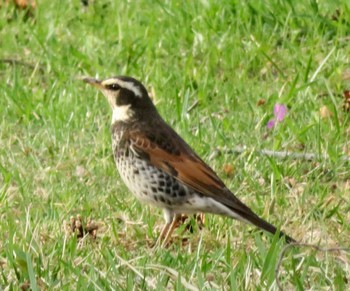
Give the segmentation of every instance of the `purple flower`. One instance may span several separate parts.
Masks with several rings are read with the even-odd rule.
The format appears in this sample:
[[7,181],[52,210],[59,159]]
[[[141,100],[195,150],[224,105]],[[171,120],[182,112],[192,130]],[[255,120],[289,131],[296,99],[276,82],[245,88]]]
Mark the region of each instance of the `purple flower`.
[[278,122],[282,122],[285,117],[285,116],[287,113],[287,108],[284,104],[280,104],[276,103],[274,107],[274,114],[275,118],[268,121],[267,126],[267,128],[271,129],[272,128],[276,125],[276,121]]
[[281,104],[277,104],[279,103],[275,104],[274,109],[274,114],[277,121],[279,122],[283,121],[284,118],[287,112],[287,107],[285,105]]
[[270,129],[274,127],[275,125],[275,120],[269,120],[267,124],[267,128]]

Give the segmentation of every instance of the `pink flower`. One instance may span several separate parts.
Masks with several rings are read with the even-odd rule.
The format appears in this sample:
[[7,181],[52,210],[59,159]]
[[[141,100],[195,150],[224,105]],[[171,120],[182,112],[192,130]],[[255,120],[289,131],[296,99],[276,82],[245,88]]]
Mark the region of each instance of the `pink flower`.
[[277,104],[279,103],[275,104],[274,109],[274,114],[277,121],[279,122],[283,121],[284,118],[287,112],[287,107],[285,105],[281,104]]
[[284,104],[280,104],[276,103],[274,107],[274,114],[275,118],[268,121],[267,126],[267,128],[271,129],[272,128],[276,125],[276,121],[278,122],[282,122],[285,117],[287,113],[287,108]]
[[267,124],[267,128],[270,129],[274,127],[275,125],[275,120],[269,120]]

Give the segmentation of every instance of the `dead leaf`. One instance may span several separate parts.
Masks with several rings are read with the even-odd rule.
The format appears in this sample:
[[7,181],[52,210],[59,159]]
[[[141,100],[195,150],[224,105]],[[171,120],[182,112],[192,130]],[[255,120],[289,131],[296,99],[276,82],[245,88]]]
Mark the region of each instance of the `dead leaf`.
[[325,119],[333,117],[333,111],[332,113],[326,105],[325,105],[321,107],[319,111],[320,115],[322,119]]
[[[13,2],[17,8],[24,9],[30,8],[31,9],[35,9],[36,7],[36,2],[33,0],[13,0]],[[7,0],[6,3],[9,3],[10,1],[11,0]]]
[[266,100],[262,98],[258,100],[256,105],[258,106],[262,106],[262,105],[266,104]]
[[261,177],[258,179],[258,183],[260,186],[264,186],[265,184],[265,179],[262,177]]
[[96,239],[97,235],[97,231],[99,227],[99,225],[94,221],[90,218],[88,220],[86,224],[84,223],[82,218],[81,215],[77,215],[77,217],[71,216],[69,225],[65,220],[64,223],[64,229],[66,233],[66,234],[70,234],[74,233],[76,234],[78,239],[82,239],[84,236],[88,234],[92,239]]
[[85,176],[87,171],[86,170],[83,166],[77,166],[76,169],[76,176],[80,177],[81,178]]
[[234,173],[234,169],[232,165],[228,164],[224,164],[223,169],[224,173],[228,176],[230,177],[233,176]]

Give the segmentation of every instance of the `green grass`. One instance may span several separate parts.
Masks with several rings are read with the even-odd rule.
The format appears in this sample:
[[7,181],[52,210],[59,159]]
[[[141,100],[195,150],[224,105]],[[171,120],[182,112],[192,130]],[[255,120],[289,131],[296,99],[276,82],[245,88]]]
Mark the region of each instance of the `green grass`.
[[[110,109],[103,96],[77,79],[83,75],[105,77],[123,74],[133,76],[143,81],[164,117],[206,161],[217,147],[230,149],[242,144],[251,149],[271,149],[279,151],[310,152],[320,155],[320,159],[311,162],[270,158],[249,151],[239,156],[224,153],[209,162],[235,193],[257,213],[303,242],[331,246],[349,247],[350,227],[350,165],[340,158],[350,152],[350,114],[342,110],[343,99],[337,95],[350,88],[349,68],[350,62],[350,7],[347,1],[186,1],[122,1],[100,0],[85,7],[78,1],[39,1],[33,18],[26,19],[25,13],[3,5],[0,11],[0,288],[14,291],[29,286],[33,289],[91,290],[122,289],[164,289],[277,290],[275,270],[284,243],[245,224],[208,214],[205,227],[192,233],[179,231],[174,236],[174,244],[168,248],[152,250],[151,245],[156,239],[163,221],[161,210],[144,207],[133,198],[119,178],[111,155],[110,127]],[[297,247],[285,253],[278,279],[285,289],[342,290],[350,288],[350,254],[345,252],[325,253],[306,248]],[[81,241],[65,232],[65,221],[79,214],[86,220],[90,217],[99,225],[96,241],[87,237]],[[286,119],[273,130],[265,129],[276,103],[287,104],[289,109]],[[319,111],[324,105],[332,112],[332,118],[321,118]],[[224,165],[233,165],[233,175],[225,174]],[[263,106],[256,106],[259,99],[267,101]],[[198,106],[187,112],[196,101]]]

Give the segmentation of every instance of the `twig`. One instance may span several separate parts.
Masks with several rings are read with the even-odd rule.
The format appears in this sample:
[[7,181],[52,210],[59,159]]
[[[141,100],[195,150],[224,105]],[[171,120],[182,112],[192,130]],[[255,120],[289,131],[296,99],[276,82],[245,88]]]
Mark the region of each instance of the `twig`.
[[291,243],[289,244],[284,246],[279,256],[279,257],[276,268],[275,269],[275,273],[276,283],[279,290],[283,290],[282,284],[281,283],[279,279],[279,274],[282,263],[284,256],[287,251],[288,250],[293,247],[305,247],[314,249],[321,252],[332,252],[339,251],[350,252],[350,248],[344,247],[338,247],[324,248],[313,244],[301,243]]
[[[223,152],[229,154],[241,154],[244,152],[249,151],[253,151],[264,156],[267,156],[275,158],[284,159],[291,158],[289,159],[304,160],[308,160],[308,161],[321,159],[319,158],[329,159],[329,155],[323,155],[323,156],[313,153],[301,153],[286,151],[276,151],[264,149],[260,150],[253,150],[255,149],[250,150],[246,147],[235,147],[237,148],[223,150],[217,149],[210,155],[209,159],[212,159],[218,156]],[[350,162],[350,157],[346,156],[341,156],[340,158],[341,160]]]
[[1,64],[2,63],[5,63],[13,65],[19,65],[27,67],[33,69],[39,68],[40,72],[44,72],[44,69],[42,65],[38,64],[34,64],[23,61],[18,59],[10,58],[2,58],[4,59],[0,59]]
[[195,108],[196,108],[199,103],[199,101],[197,98],[192,105],[187,109],[187,113],[189,113]]
[[317,98],[329,97],[331,94],[335,96],[341,98],[343,98],[344,94],[342,94],[333,92],[330,94],[331,93],[322,93],[317,95]]

